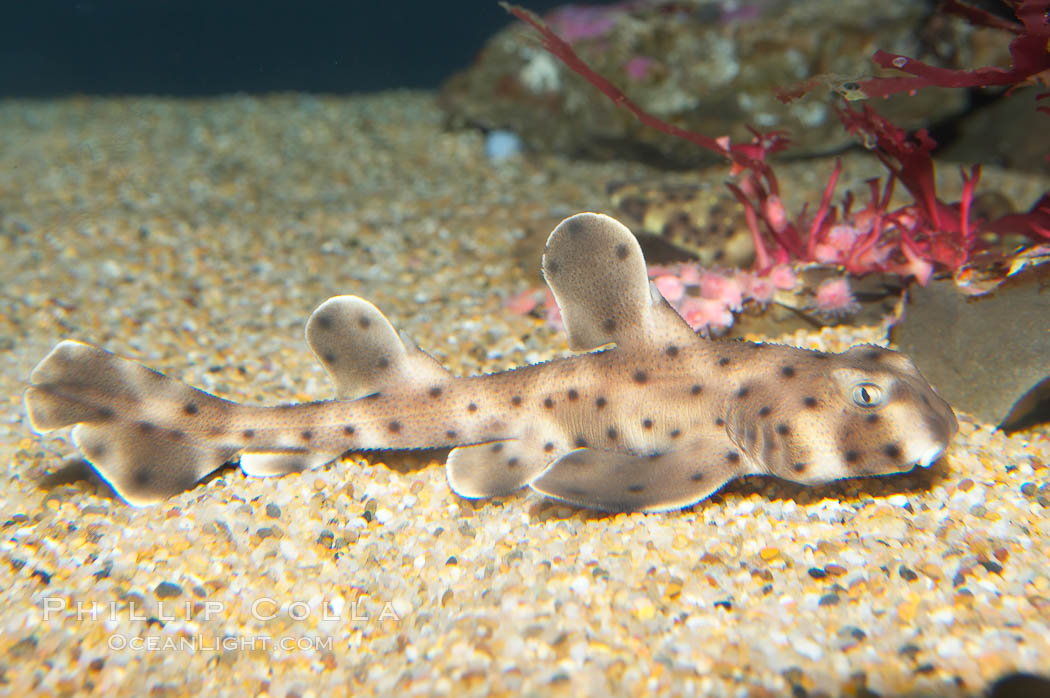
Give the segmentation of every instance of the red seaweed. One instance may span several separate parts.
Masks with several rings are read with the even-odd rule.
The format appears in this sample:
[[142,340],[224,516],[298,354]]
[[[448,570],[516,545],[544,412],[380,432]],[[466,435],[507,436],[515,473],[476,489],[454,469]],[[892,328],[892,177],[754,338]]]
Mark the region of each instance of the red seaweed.
[[[530,11],[501,2],[504,9],[539,31],[544,48],[643,124],[726,157],[732,164],[728,188],[743,206],[756,252],[755,270],[760,274],[792,260],[837,264],[855,275],[881,270],[913,277],[924,286],[937,268],[956,273],[983,244],[978,232],[1020,232],[1033,239],[1050,239],[1050,191],[1026,213],[1009,215],[991,222],[971,220],[972,206],[980,174],[980,165],[960,171],[964,186],[960,202],[946,203],[937,196],[932,155],[936,145],[924,128],[910,135],[867,106],[854,111],[845,100],[837,113],[845,128],[873,151],[890,172],[880,192],[878,180],[869,181],[869,202],[854,212],[849,192],[838,206],[831,201],[842,168],[837,161],[815,214],[810,218],[805,208],[791,219],[781,203],[779,184],[768,157],[789,145],[785,132],[763,133],[749,126],[754,138],[748,143],[730,144],[728,138],[713,138],[674,126],[644,111],[609,80],[589,67],[562,38]],[[1050,53],[1046,50],[1050,32],[1050,0],[1007,0],[1021,23],[1008,22],[955,0],[947,0],[942,7],[977,23],[1012,31],[1018,35],[1011,43],[1012,68],[982,68],[967,71],[938,68],[910,58],[878,51],[873,58],[878,64],[911,73],[911,77],[880,77],[860,82],[858,87],[870,97],[933,86],[960,87],[1026,84],[1050,79]],[[891,210],[892,193],[899,180],[914,202]],[[813,79],[781,94],[786,102],[821,83]],[[1050,106],[1040,105],[1037,110],[1050,114]]]

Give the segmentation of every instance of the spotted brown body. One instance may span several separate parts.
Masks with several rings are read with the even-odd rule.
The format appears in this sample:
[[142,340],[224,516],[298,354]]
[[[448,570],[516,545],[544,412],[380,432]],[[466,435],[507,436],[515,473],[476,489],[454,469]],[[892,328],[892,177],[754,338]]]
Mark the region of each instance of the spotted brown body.
[[336,296],[320,306],[307,322],[306,339],[336,386],[334,400],[270,407],[244,405],[221,399],[93,346],[73,341],[60,342],[32,373],[25,399],[32,425],[41,432],[73,424],[76,443],[98,472],[131,504],[149,504],[182,491],[225,462],[237,458],[246,474],[262,476],[306,470],[332,461],[346,451],[448,447],[447,475],[454,492],[472,498],[506,494],[525,486],[580,505],[605,510],[657,510],[679,508],[701,500],[738,475],[761,473],[810,484],[853,476],[891,474],[930,464],[945,450],[958,427],[953,412],[902,354],[868,344],[837,355],[780,345],[713,341],[696,336],[648,281],[642,252],[630,231],[611,217],[586,212],[566,219],[551,233],[543,258],[543,272],[562,311],[570,347],[585,354],[488,375],[455,378],[393,326],[373,304],[355,296]]

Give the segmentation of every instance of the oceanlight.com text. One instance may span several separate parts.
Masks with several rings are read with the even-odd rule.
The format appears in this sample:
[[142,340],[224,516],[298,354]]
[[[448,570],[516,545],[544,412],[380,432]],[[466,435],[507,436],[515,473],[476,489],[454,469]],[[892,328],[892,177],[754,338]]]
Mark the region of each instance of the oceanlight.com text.
[[332,651],[334,646],[333,636],[288,636],[272,637],[268,635],[254,635],[235,637],[209,637],[201,635],[181,636],[150,636],[126,635],[117,633],[109,636],[107,643],[111,651],[130,650],[134,652],[160,652],[171,651],[194,652],[215,652],[256,651],[269,652],[276,650],[285,653],[301,651]]

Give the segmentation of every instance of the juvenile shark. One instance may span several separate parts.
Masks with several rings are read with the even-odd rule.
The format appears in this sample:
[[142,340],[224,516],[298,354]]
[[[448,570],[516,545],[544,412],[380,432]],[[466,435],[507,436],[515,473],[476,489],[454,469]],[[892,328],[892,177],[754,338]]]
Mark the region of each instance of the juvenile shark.
[[710,340],[696,336],[647,279],[645,260],[633,234],[614,218],[586,212],[564,220],[548,237],[542,271],[561,309],[570,348],[588,353],[486,375],[455,377],[397,330],[373,304],[354,296],[332,297],[313,312],[306,326],[306,340],[334,382],[336,399],[303,404],[253,406],[227,401],[91,345],[69,340],[59,343],[32,372],[24,403],[33,428],[42,432],[72,425],[75,444],[100,475],[129,503],[144,506],[185,490],[239,454],[241,470],[250,475],[270,476],[316,468],[349,451],[451,447],[446,466],[448,483],[459,496],[476,498],[507,494],[527,485],[550,496],[595,509],[656,511],[685,507],[707,497],[731,479],[747,474],[769,474],[808,485],[848,477],[892,474],[931,464],[944,452],[958,427],[955,415],[904,355],[873,345],[856,346],[838,355],[780,345]]

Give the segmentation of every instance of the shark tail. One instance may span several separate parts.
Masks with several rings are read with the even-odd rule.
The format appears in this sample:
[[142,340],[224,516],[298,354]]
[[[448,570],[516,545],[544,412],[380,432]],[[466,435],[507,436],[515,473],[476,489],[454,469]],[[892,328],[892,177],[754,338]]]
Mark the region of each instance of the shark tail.
[[185,490],[235,456],[239,448],[208,443],[203,432],[205,423],[221,423],[235,404],[189,386],[146,367],[88,344],[68,340],[60,342],[32,371],[24,399],[29,420],[36,431],[45,432],[72,425],[74,441],[94,469],[128,503],[138,506],[152,504]]

